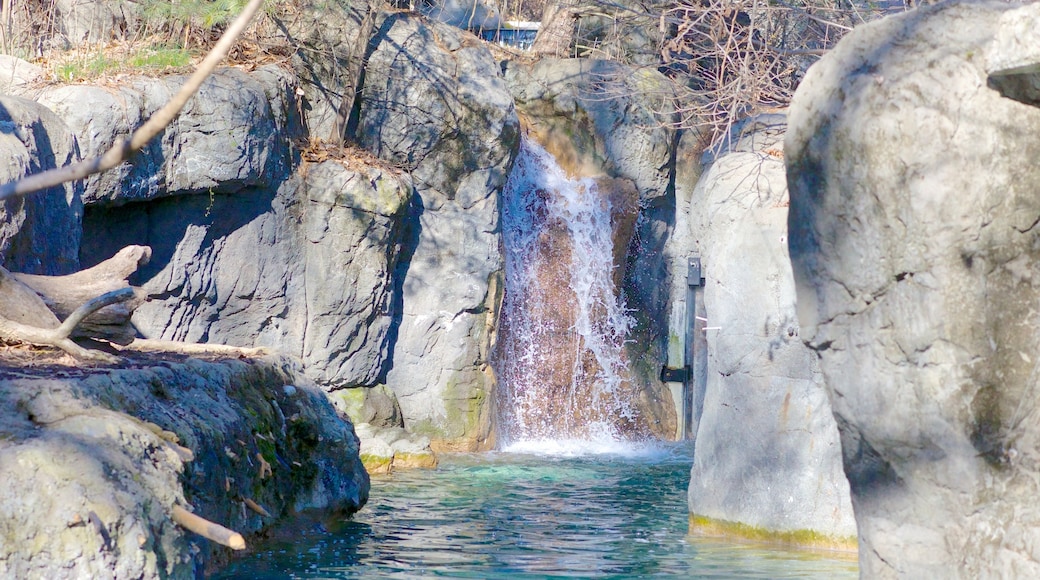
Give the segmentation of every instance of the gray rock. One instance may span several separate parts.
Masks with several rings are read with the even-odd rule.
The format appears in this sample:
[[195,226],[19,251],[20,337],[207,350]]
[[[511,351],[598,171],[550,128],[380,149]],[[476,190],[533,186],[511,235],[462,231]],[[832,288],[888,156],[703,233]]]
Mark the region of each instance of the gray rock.
[[11,19],[8,25],[9,45],[16,51],[40,56],[46,50],[66,50],[87,45],[102,45],[114,39],[124,39],[128,32],[139,30],[138,3],[131,0],[56,0],[45,7],[28,4],[13,3],[10,7]]
[[[292,47],[290,62],[304,94],[301,106],[309,136],[325,140],[330,139],[344,93],[352,86],[351,72],[360,71],[369,46],[369,39],[375,30],[371,27],[379,5],[373,2],[353,0],[305,0],[294,2],[286,13],[273,13],[260,23],[258,33],[265,43],[276,46],[284,42]],[[365,29],[366,22],[371,26]]]
[[337,390],[329,394],[331,400],[338,410],[348,416],[355,425],[367,424],[377,428],[384,427],[404,427],[404,421],[400,406],[393,391],[384,385],[377,385],[373,387],[361,387]]
[[378,427],[365,423],[357,423],[357,433],[360,441],[361,457],[369,474],[387,475],[397,469],[432,468],[437,467],[437,457],[431,449],[429,437],[408,432],[402,427]]
[[394,312],[391,275],[395,266],[406,205],[412,191],[408,178],[378,167],[327,161],[302,167],[300,177],[286,181],[276,193],[255,189],[230,195],[196,196],[92,211],[86,225],[89,232],[108,230],[104,244],[91,244],[91,256],[100,256],[130,239],[145,239],[153,248],[153,261],[140,274],[142,287],[154,298],[137,309],[133,321],[143,335],[162,339],[225,343],[238,346],[268,346],[301,358],[309,375],[327,389],[375,384],[384,372],[389,356],[389,333]]
[[393,172],[373,166],[358,165],[353,170],[335,161],[327,161],[310,168],[306,173],[305,184],[309,201],[302,226],[306,237],[304,277],[307,328],[303,338],[303,360],[310,373],[323,384],[338,386],[373,385],[382,377],[389,354],[389,337],[394,309],[392,277],[403,232],[403,220],[412,189],[410,180]]
[[391,368],[386,383],[397,395],[408,427],[454,446],[469,448],[487,444],[489,412],[488,399],[494,380],[486,362],[500,297],[492,285],[502,267],[498,228],[499,194],[518,147],[518,122],[511,100],[490,53],[472,36],[442,24],[428,23],[416,15],[400,13],[387,16],[375,36],[363,86],[358,139],[368,150],[411,172],[419,197],[413,202],[403,258],[396,274],[403,302]]
[[[131,160],[108,172],[88,178],[84,198],[86,204],[121,204],[166,196],[206,192],[234,192],[243,188],[269,185],[285,179],[289,170],[289,142],[300,135],[293,88],[286,74],[275,67],[266,67],[254,75],[232,68],[219,69],[207,80],[173,123]],[[77,136],[83,157],[98,157],[119,140],[124,139],[170,99],[184,81],[184,76],[158,78],[134,77],[119,86],[68,85],[44,88],[36,92],[35,99],[61,116]]]
[[[790,245],[803,337],[818,352],[841,437],[859,532],[861,575],[871,578],[930,578],[1031,577],[1039,574],[1040,511],[1035,500],[1040,492],[1040,410],[1036,394],[1038,253],[1035,228],[1040,214],[1040,139],[1040,108],[1003,96],[991,76],[1022,55],[1000,53],[1006,47],[1039,45],[1040,5],[994,2],[948,2],[858,28],[809,71],[792,104],[786,149],[791,196]],[[1022,43],[1006,42],[1006,35],[1021,35]]]
[[692,236],[700,241],[706,322],[695,327],[707,335],[707,381],[696,431],[694,460],[689,491],[690,513],[727,522],[737,522],[775,532],[811,531],[841,542],[856,534],[847,481],[842,471],[840,442],[814,352],[801,343],[795,305],[795,289],[786,248],[788,198],[783,159],[784,116],[768,115],[750,119],[734,129],[732,144],[708,165],[693,196],[698,201],[691,216]]
[[45,80],[45,74],[43,69],[24,60],[10,55],[0,55],[0,94],[19,95],[28,90],[33,84]]
[[[7,270],[39,274],[67,274],[77,270],[82,216],[82,187],[78,184],[67,184],[43,190],[32,195],[3,201],[0,216],[0,256]],[[38,104],[19,97],[0,96],[0,160],[0,182],[5,182],[78,161],[77,145],[72,133],[54,113]]]
[[[350,423],[340,420],[322,393],[281,358],[242,361],[139,360],[140,368],[85,371],[71,367],[56,377],[53,366],[45,372],[26,369],[0,377],[0,474],[5,482],[0,494],[0,574],[5,577],[70,578],[194,578],[210,563],[226,557],[226,550],[173,524],[169,512],[175,504],[243,534],[248,540],[280,519],[308,509],[345,516],[359,509],[367,499],[369,479],[360,462],[357,441]],[[245,508],[242,499],[252,499],[274,516],[267,519]],[[287,397],[281,385],[292,382],[296,394]],[[259,469],[263,461],[270,465],[270,472]]]

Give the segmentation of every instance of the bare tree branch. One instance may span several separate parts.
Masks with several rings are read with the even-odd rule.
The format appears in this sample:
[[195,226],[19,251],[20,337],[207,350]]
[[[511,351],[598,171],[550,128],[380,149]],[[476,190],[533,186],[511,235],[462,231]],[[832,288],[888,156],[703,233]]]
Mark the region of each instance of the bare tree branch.
[[0,201],[56,186],[114,168],[140,149],[169,125],[225,56],[239,36],[248,25],[262,4],[264,0],[250,0],[240,15],[236,18],[174,97],[145,123],[124,140],[115,144],[101,156],[23,178],[0,186]]

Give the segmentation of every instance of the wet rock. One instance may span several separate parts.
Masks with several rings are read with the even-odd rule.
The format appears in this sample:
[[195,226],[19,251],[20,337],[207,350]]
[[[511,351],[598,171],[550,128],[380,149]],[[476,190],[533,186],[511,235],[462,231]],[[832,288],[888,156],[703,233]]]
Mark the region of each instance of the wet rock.
[[356,430],[360,441],[361,459],[369,473],[373,475],[386,475],[397,469],[432,468],[437,467],[437,458],[430,446],[430,441],[428,437],[407,432],[403,427],[379,427],[366,423],[357,423]]
[[[671,232],[674,215],[674,193],[670,187],[673,164],[671,149],[676,132],[669,126],[669,116],[659,113],[670,109],[668,80],[654,71],[634,70],[615,62],[586,59],[542,59],[531,66],[511,61],[504,64],[506,79],[530,136],[549,152],[570,177],[600,177],[603,192],[615,209],[611,220],[615,243],[615,286],[636,321],[627,345],[630,396],[625,396],[641,419],[627,428],[633,435],[672,438],[677,426],[671,394],[659,378],[660,362],[664,359],[667,346],[667,308],[668,300],[666,263],[662,249]],[[564,291],[547,308],[559,310],[564,328],[572,306]],[[570,253],[551,244],[546,249],[565,258]],[[544,279],[558,277],[550,270],[561,267],[559,263],[549,266]],[[569,377],[555,377],[552,382],[569,382]],[[557,348],[554,359],[567,357]]]
[[699,241],[704,281],[703,301],[707,322],[696,322],[695,331],[706,334],[706,379],[703,392],[696,393],[693,419],[694,459],[689,490],[690,514],[780,533],[813,531],[819,538],[805,537],[828,545],[846,543],[856,533],[848,485],[842,471],[840,442],[814,352],[801,343],[795,305],[795,291],[787,249],[788,198],[783,157],[784,115],[766,115],[753,118],[734,128],[730,145],[710,162],[694,193],[690,210],[691,236]]
[[[42,577],[191,578],[227,557],[229,550],[178,527],[169,516],[177,505],[245,535],[247,539],[286,518],[308,509],[343,516],[359,509],[367,499],[369,482],[358,456],[358,444],[350,423],[339,419],[323,394],[284,358],[203,361],[173,356],[163,360],[126,353],[135,368],[85,370],[57,365],[15,371],[8,364],[0,374],[0,472],[0,575],[7,577]],[[245,507],[247,499],[266,509],[270,518]]]
[[859,531],[861,575],[872,578],[952,577],[1030,577],[1040,574],[1035,548],[1039,539],[1040,410],[1035,392],[1039,344],[1037,308],[1038,254],[1035,226],[1040,215],[1040,139],[1040,109],[1007,91],[1010,74],[1036,87],[1039,5],[995,2],[948,2],[858,28],[809,70],[792,104],[786,148],[791,195],[790,246],[803,339],[818,352],[841,438]]

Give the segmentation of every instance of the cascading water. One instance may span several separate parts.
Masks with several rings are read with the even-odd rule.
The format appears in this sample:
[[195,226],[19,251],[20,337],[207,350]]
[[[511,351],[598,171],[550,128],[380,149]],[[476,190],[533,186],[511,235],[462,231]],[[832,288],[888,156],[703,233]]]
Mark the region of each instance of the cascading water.
[[625,435],[626,427],[637,420],[636,412],[626,399],[627,365],[623,351],[624,340],[633,323],[614,287],[614,246],[610,196],[601,191],[595,179],[570,179],[546,150],[525,138],[518,158],[503,192],[503,236],[506,258],[506,279],[499,355],[495,364],[503,389],[501,434],[506,446],[527,440],[619,440]]

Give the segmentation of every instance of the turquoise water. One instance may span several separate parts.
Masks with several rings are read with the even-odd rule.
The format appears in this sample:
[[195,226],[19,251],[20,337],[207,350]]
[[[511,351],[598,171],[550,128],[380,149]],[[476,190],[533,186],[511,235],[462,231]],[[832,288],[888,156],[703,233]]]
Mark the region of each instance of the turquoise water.
[[515,452],[445,455],[436,470],[401,472],[373,480],[369,504],[350,520],[331,528],[316,525],[295,534],[292,539],[271,540],[231,565],[216,578],[495,578],[524,579],[563,578],[761,578],[851,579],[859,577],[855,562],[825,554],[778,550],[689,536],[686,503],[691,458],[678,446],[657,446],[578,455],[557,448],[553,454]]

